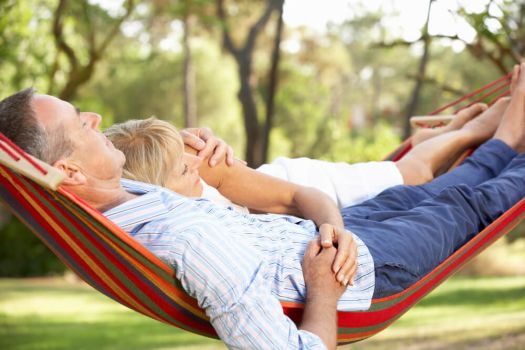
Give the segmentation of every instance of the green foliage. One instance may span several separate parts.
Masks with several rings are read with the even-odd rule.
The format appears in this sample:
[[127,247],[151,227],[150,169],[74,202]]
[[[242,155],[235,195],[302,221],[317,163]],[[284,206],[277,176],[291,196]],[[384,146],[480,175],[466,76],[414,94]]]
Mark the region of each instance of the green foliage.
[[467,45],[472,54],[483,59],[488,59],[497,67],[502,71],[510,71],[513,65],[522,62],[525,56],[525,47],[523,43],[525,39],[525,29],[523,24],[525,9],[525,3],[522,1],[506,0],[490,0],[485,3],[483,10],[476,12],[469,11],[465,8],[461,8],[458,12],[463,18],[476,32],[476,36],[474,40]]
[[50,14],[48,1],[23,1],[5,0],[0,3],[0,75],[2,79],[0,86],[0,96],[5,96],[29,86],[41,88],[46,86],[47,75],[53,51],[48,48],[53,46],[50,40],[49,29],[43,24],[42,19],[48,17]]
[[66,268],[50,250],[23,224],[17,219],[14,216],[7,225],[0,230],[0,276],[5,277],[21,277],[36,276],[60,274],[64,272]]

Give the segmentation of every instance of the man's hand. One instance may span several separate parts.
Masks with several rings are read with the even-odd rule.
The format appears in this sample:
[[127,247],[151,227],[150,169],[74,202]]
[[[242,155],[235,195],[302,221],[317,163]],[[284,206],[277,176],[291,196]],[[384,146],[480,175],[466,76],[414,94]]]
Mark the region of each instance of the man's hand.
[[303,273],[307,290],[307,299],[318,298],[323,298],[328,304],[336,303],[345,290],[347,285],[341,285],[336,279],[331,267],[337,252],[336,247],[323,248],[320,244],[318,240],[312,240],[307,247],[303,260]]
[[333,262],[332,267],[333,273],[335,273],[337,281],[342,285],[345,286],[349,283],[353,286],[353,280],[357,271],[357,246],[351,233],[347,231],[343,228],[328,224],[323,224],[319,227],[320,239],[320,245],[324,248],[337,247],[337,253]]
[[203,159],[209,158],[208,164],[212,167],[219,163],[224,156],[225,158],[226,164],[230,166],[234,164],[233,149],[223,140],[215,136],[210,128],[205,127],[201,128],[189,128],[181,130],[180,134],[185,144],[197,150],[198,151],[197,155]]
[[337,253],[336,247],[323,248],[317,239],[310,242],[305,252],[303,260],[303,271],[306,287],[306,302],[301,323],[299,328],[313,333],[320,337],[328,349],[335,349],[337,344],[336,338],[337,322],[337,302],[347,287],[342,285],[337,280],[331,268]]

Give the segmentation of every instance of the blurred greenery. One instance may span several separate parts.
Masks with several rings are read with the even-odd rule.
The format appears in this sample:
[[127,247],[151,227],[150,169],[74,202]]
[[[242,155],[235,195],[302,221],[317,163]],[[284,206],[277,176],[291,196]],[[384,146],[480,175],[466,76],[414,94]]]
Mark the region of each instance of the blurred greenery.
[[3,228],[0,237],[0,276],[10,277],[23,276],[40,276],[61,274],[65,271],[66,267],[44,244],[17,219],[13,219]]
[[[194,349],[209,350],[226,348],[220,342],[176,329],[133,312],[79,282],[67,282],[62,279],[0,279],[0,348],[5,350],[70,349]],[[461,348],[490,349],[520,349],[525,339],[525,277],[503,278],[475,278],[453,277],[428,296],[385,331],[369,339],[354,345],[344,346],[340,349],[355,349],[362,348],[378,350],[397,349],[457,349]]]

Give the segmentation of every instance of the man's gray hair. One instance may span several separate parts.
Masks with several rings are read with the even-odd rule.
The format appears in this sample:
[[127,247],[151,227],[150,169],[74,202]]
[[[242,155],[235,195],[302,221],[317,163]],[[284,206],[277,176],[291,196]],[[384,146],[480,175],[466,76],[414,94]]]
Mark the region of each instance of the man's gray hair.
[[0,102],[0,131],[2,133],[26,152],[50,164],[54,164],[59,159],[70,154],[73,150],[73,146],[69,137],[65,134],[65,130],[60,126],[52,130],[46,130],[37,120],[33,109],[32,102],[35,93],[33,88],[27,88],[6,98]]

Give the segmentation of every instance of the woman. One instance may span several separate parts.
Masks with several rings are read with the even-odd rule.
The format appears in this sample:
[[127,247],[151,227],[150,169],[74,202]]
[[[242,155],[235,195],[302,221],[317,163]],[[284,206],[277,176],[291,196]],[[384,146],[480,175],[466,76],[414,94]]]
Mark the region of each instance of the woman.
[[106,136],[126,155],[124,177],[166,187],[186,196],[203,197],[224,205],[246,212],[250,210],[256,212],[290,213],[289,206],[293,187],[290,183],[317,188],[330,196],[340,208],[359,203],[376,195],[385,189],[399,184],[416,185],[430,181],[439,170],[468,148],[482,143],[494,133],[508,100],[504,99],[489,109],[483,104],[476,104],[459,112],[451,123],[444,127],[418,132],[414,138],[418,143],[398,162],[374,162],[354,164],[334,163],[304,158],[294,159],[280,158],[275,162],[254,170],[237,161],[233,166],[228,166],[223,162],[212,168],[190,149],[185,149],[177,130],[167,122],[152,118],[144,120],[134,120],[112,126],[105,131]]

